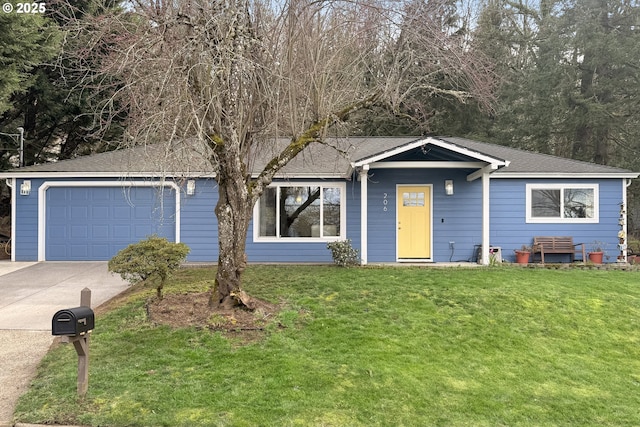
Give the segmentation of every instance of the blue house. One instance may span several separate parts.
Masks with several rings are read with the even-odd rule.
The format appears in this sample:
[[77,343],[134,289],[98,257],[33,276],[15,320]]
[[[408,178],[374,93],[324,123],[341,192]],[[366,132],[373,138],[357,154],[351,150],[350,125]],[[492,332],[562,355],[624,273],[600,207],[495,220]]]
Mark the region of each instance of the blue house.
[[[283,169],[256,205],[246,247],[248,262],[319,263],[332,261],[326,242],[349,239],[360,252],[363,263],[479,261],[488,264],[490,251],[499,250],[504,260],[514,261],[513,250],[531,244],[534,236],[572,236],[576,243],[604,242],[610,263],[621,254],[618,234],[626,236],[626,189],[638,172],[534,153],[461,138],[437,137],[358,137],[332,140],[327,144],[313,144]],[[127,245],[154,233],[190,245],[189,262],[217,261],[217,227],[214,209],[218,198],[214,169],[195,153],[167,153],[157,147],[139,147],[46,164],[31,166],[0,173],[12,191],[12,261],[74,260],[106,260]],[[278,147],[267,146],[249,162],[256,175]],[[558,262],[570,259],[559,255]]]

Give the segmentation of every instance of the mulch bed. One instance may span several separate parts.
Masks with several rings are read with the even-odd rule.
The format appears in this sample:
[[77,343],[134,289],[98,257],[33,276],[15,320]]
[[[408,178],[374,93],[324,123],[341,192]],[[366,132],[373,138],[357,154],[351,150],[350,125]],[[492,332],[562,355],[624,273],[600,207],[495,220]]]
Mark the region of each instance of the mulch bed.
[[280,309],[278,305],[255,299],[256,306],[254,310],[238,307],[229,309],[221,308],[210,308],[209,303],[209,292],[201,292],[200,293],[166,294],[163,299],[152,298],[147,304],[147,311],[150,321],[156,324],[167,325],[173,328],[195,327],[231,333],[263,331],[267,324],[273,320]]

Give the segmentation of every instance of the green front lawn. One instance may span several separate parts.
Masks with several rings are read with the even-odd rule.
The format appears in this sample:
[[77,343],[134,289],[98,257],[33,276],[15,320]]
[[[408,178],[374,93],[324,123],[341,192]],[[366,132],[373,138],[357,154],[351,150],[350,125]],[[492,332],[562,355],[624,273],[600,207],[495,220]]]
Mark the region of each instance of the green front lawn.
[[[250,266],[245,273],[245,288],[251,295],[275,302],[286,301],[286,308],[277,317],[283,328],[273,323],[262,340],[243,345],[237,340],[207,330],[158,328],[146,321],[143,296],[137,295],[96,319],[96,329],[92,336],[89,392],[82,402],[76,400],[77,358],[72,346],[61,346],[48,353],[29,392],[21,398],[16,414],[18,421],[37,423],[63,422],[102,426],[640,426],[640,276],[637,272],[500,268],[456,269],[384,268],[341,268],[326,266]],[[181,270],[180,276],[166,286],[167,292],[207,289],[213,269]]]

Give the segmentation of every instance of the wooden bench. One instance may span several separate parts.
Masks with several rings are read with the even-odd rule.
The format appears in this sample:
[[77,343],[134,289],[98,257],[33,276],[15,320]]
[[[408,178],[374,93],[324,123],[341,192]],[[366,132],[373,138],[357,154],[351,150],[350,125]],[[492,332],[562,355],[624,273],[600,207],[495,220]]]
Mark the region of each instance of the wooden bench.
[[572,236],[534,236],[533,253],[533,259],[535,259],[535,254],[539,253],[541,258],[541,263],[544,264],[545,260],[545,254],[566,254],[570,255],[571,262],[575,262],[575,254],[580,253],[582,254],[582,261],[585,262],[586,258],[585,248],[583,243],[574,243]]

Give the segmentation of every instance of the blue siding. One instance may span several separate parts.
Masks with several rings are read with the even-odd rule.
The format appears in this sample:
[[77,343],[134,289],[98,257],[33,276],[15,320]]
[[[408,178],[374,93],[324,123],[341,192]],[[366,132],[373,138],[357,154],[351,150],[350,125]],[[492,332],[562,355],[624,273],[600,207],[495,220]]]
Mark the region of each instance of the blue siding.
[[212,262],[217,261],[218,255],[218,231],[217,222],[215,216],[215,207],[218,200],[218,193],[216,180],[210,179],[200,179],[196,181],[196,191],[194,195],[188,195],[184,192],[182,193],[181,208],[181,241],[189,246],[191,250],[187,260],[193,262]]
[[37,190],[43,181],[38,179],[31,179],[31,194],[22,197],[19,193],[23,179],[17,179],[15,187],[17,193],[16,200],[15,235],[12,239],[12,243],[15,247],[15,259],[18,261],[36,261],[38,257],[38,192]]
[[[535,235],[572,235],[575,241],[589,243],[595,240],[608,242],[609,261],[615,261],[617,250],[618,214],[623,188],[621,179],[581,180],[549,180],[491,179],[491,245],[502,246],[504,259],[513,260],[513,250],[524,244],[530,244]],[[432,184],[432,224],[433,242],[432,255],[435,262],[474,260],[474,247],[481,243],[482,208],[481,180],[466,182],[466,172],[450,169],[431,170],[423,169],[401,170],[371,169],[368,185],[368,246],[369,262],[396,262],[396,184]],[[527,224],[525,212],[526,182],[539,183],[599,183],[600,209],[600,224]],[[196,194],[191,196],[181,193],[181,240],[192,248],[187,260],[197,262],[215,262],[218,256],[217,227],[214,209],[217,201],[217,187],[214,180],[197,179]],[[254,242],[252,223],[247,238],[247,254],[250,262],[332,262],[325,242]],[[29,196],[16,195],[16,235],[14,239],[16,260],[22,261],[38,259],[38,189],[43,183],[43,179],[32,179],[32,190]],[[360,249],[360,182],[355,178],[346,182],[346,235],[355,247]],[[445,196],[444,190],[444,179],[454,179],[454,196]],[[455,242],[453,254],[449,248],[449,241]],[[22,180],[17,180],[16,189],[20,187]]]
[[[617,234],[620,228],[618,224],[620,203],[623,199],[623,189],[622,180],[618,179],[562,180],[547,180],[543,179],[531,180],[518,179],[518,180],[496,179],[491,181],[491,244],[502,247],[503,257],[510,261],[514,261],[514,250],[519,248],[524,244],[528,245],[532,244],[534,236],[545,235],[551,235],[572,236],[575,243],[584,243],[588,252],[593,241],[601,241],[607,243],[606,254],[609,257],[605,262],[615,262],[618,254],[617,245],[618,241]],[[545,183],[550,184],[563,183],[599,184],[599,223],[526,223],[526,187],[527,183]],[[568,261],[569,256],[558,256],[550,260]]]
[[[368,188],[368,196],[369,262],[396,262],[396,185],[409,184],[432,184],[432,236],[433,242],[432,259],[436,262],[470,260],[473,254],[473,247],[481,241],[481,185],[479,181],[467,182],[464,173],[455,170],[423,169],[402,170],[382,169],[373,169]],[[444,179],[454,179],[454,195],[448,197],[444,192]],[[455,242],[453,254],[449,248],[449,241]],[[386,212],[384,208],[385,194],[388,201]]]

